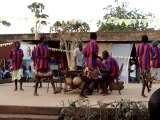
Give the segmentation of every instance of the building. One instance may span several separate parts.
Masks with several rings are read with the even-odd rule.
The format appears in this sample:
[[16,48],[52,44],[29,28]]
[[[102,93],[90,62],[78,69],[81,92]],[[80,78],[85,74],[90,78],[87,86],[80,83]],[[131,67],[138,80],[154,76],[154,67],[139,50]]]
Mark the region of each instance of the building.
[[[139,32],[110,32],[104,33],[106,32],[101,33],[97,33],[98,35],[97,41],[101,50],[99,52],[101,56],[102,51],[106,50],[110,51],[108,52],[113,55],[118,61],[118,62],[120,66],[123,62],[124,64],[124,68],[122,74],[122,78],[127,84],[128,80],[128,72],[130,57],[135,57],[136,55],[136,49],[138,45],[141,41],[141,36],[145,34],[148,35],[149,39],[149,43],[151,44],[151,42],[155,39],[159,40],[160,42],[160,31],[143,31]],[[38,44],[39,42],[38,40],[34,40],[34,34],[7,34],[3,35],[0,35],[0,41],[7,42],[13,42],[18,40],[22,41],[27,44],[34,45]],[[49,44],[51,48],[58,48],[57,49],[57,51],[55,51],[56,49],[53,49],[55,50],[51,52],[52,55],[57,57],[57,59],[62,59],[63,57],[63,61],[66,61],[66,56],[65,52],[61,52],[61,50],[58,50],[60,41],[59,41],[58,37],[58,33],[53,33],[55,34],[46,34],[49,40]],[[6,52],[0,52],[0,58],[2,59],[6,58],[9,53],[10,49],[14,46],[12,45],[8,45],[10,46],[0,46],[0,50]],[[82,36],[82,41],[84,42],[84,46],[89,40],[89,34],[91,33],[83,33]]]

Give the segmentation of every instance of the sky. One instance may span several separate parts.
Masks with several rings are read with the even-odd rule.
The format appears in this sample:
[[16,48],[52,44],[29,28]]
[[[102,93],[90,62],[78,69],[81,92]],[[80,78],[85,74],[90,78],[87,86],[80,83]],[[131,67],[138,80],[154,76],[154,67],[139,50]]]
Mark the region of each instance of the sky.
[[[92,32],[97,30],[97,28],[96,24],[97,20],[102,20],[104,15],[105,15],[105,10],[102,9],[109,4],[113,4],[115,0],[0,0],[1,1],[0,8],[0,18],[8,21],[12,23],[10,27],[6,27],[2,25],[0,25],[0,34],[12,34],[31,33],[31,27],[34,27],[34,16],[32,12],[26,7],[34,2],[44,3],[45,7],[44,13],[49,15],[49,25],[43,27],[41,32],[49,32],[49,27],[53,25],[53,23],[57,20],[64,20],[79,19],[89,24]],[[123,1],[128,1],[131,8],[137,8],[141,10],[139,11],[146,12],[144,13],[150,12],[154,13],[156,18],[160,18],[160,10],[159,6],[160,4],[160,0],[119,0],[120,2]],[[158,24],[157,27],[159,27]]]

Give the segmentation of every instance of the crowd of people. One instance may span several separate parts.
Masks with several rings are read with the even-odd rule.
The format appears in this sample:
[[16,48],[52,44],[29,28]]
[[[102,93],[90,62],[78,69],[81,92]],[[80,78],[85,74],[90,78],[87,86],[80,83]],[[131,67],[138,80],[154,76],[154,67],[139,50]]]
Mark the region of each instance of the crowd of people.
[[[89,79],[86,83],[87,94],[92,94],[93,91],[98,84],[100,84],[102,89],[102,94],[105,95],[110,94],[106,91],[108,91],[108,87],[109,85],[114,83],[114,80],[118,78],[120,74],[119,75],[120,69],[117,60],[110,55],[109,54],[107,50],[103,51],[102,53],[102,57],[98,56],[99,54],[99,47],[97,43],[96,42],[97,37],[96,33],[91,33],[90,36],[90,41],[86,46],[84,49],[81,42],[80,42],[74,52],[75,60],[75,67],[78,69],[83,69],[85,64],[85,71],[87,71],[87,78]],[[153,40],[152,45],[148,45],[148,36],[143,34],[142,39],[142,43],[139,44],[137,50],[137,55],[135,60],[131,60],[131,64],[130,75],[131,82],[137,82],[136,76],[136,72],[137,68],[140,68],[140,76],[142,84],[142,89],[141,96],[146,97],[148,97],[144,94],[146,86],[149,93],[151,90],[152,85],[152,81],[156,79],[158,72],[158,68],[160,68],[160,50],[158,47],[158,40]],[[86,97],[83,93],[85,92],[81,92],[80,96]]]
[[[118,79],[120,72],[120,68],[116,59],[111,56],[107,50],[104,50],[101,54],[103,55],[99,57],[99,47],[96,41],[97,39],[97,34],[94,32],[90,34],[90,40],[87,45],[83,48],[83,42],[79,40],[77,48],[73,51],[74,59],[74,67],[78,70],[82,70],[85,75],[85,80],[83,80],[83,84],[81,88],[80,97],[88,97],[85,95],[91,95],[95,89],[101,88],[101,94],[106,95],[110,94],[108,90],[110,85],[114,83],[115,79]],[[15,42],[15,47],[11,51],[9,55],[9,59],[12,59],[12,71],[7,69],[1,68],[3,75],[2,73],[0,77],[5,77],[5,73],[9,72],[12,79],[15,83],[15,91],[17,91],[18,87],[17,83],[20,82],[20,90],[24,90],[22,84],[23,80],[28,81],[31,79],[35,78],[35,85],[34,96],[39,96],[37,91],[38,85],[42,86],[41,79],[45,78],[49,79],[53,89],[54,93],[55,94],[59,92],[56,88],[53,80],[53,76],[56,71],[52,71],[50,67],[51,64],[57,64],[55,59],[49,56],[49,51],[46,36],[42,36],[40,39],[41,43],[36,46],[32,52],[32,59],[34,63],[34,71],[30,65],[27,69],[22,63],[23,57],[23,52],[20,48],[20,41]],[[158,41],[156,40],[153,41],[151,47],[148,43],[148,36],[143,34],[142,39],[142,43],[139,44],[137,51],[137,65],[135,65],[135,61],[131,61],[131,73],[133,72],[131,76],[131,80],[135,82],[136,78],[134,77],[137,75],[133,71],[135,70],[135,66],[139,65],[141,75],[142,83],[142,91],[141,96],[146,97],[144,93],[146,86],[149,93],[152,86],[152,80],[154,80],[157,73],[157,71],[160,66],[160,58],[158,46]]]
[[5,64],[5,65],[2,63],[1,62],[0,69],[0,77],[3,81],[3,79],[7,79],[11,78],[12,74],[12,68],[9,67],[8,63]]

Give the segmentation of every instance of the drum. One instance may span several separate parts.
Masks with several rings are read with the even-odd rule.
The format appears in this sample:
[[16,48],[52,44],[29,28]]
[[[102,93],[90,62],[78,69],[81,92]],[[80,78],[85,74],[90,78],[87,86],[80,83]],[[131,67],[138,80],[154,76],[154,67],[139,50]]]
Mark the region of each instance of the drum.
[[79,86],[82,82],[82,81],[81,77],[74,77],[73,82],[74,85]]

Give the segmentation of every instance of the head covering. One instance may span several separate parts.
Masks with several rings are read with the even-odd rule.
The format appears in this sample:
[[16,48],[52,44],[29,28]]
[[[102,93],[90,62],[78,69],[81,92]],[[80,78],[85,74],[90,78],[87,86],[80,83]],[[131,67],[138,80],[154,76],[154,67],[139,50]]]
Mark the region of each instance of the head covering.
[[158,46],[158,40],[155,40],[151,43],[155,46]]
[[40,41],[45,41],[47,39],[45,35],[43,35],[40,37]]
[[91,34],[90,32],[90,39],[97,40],[97,36],[96,32],[92,32]]

